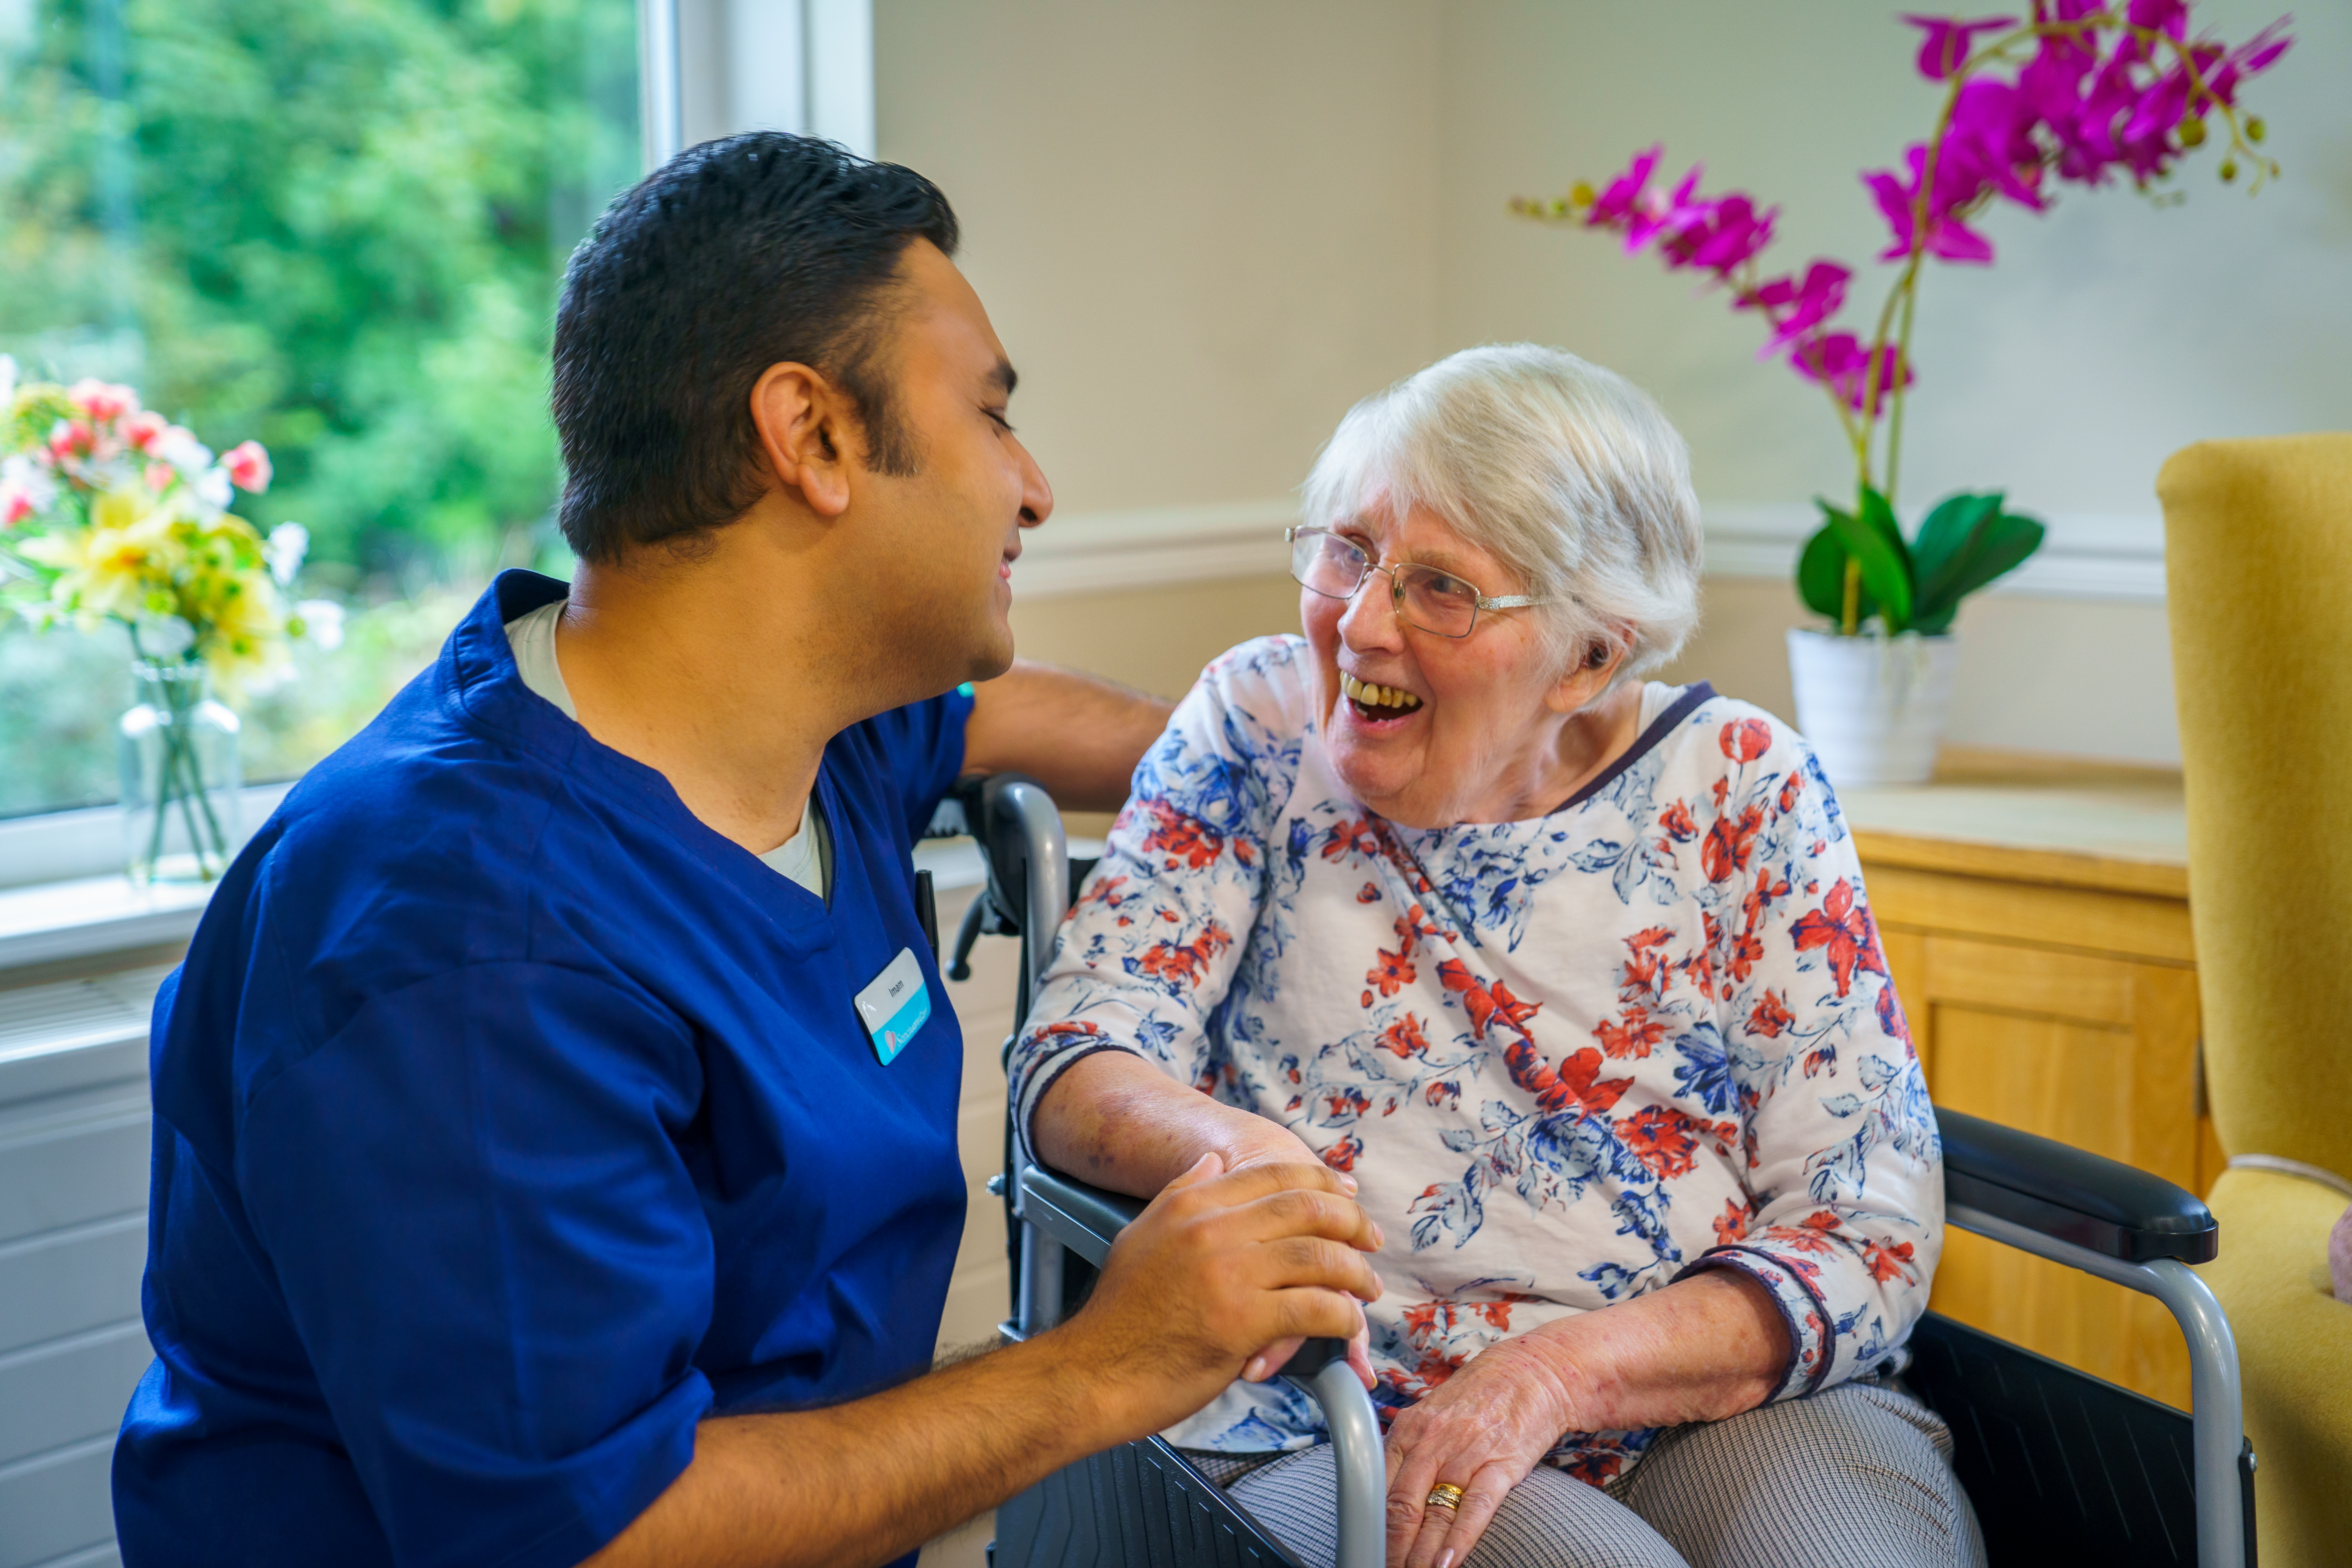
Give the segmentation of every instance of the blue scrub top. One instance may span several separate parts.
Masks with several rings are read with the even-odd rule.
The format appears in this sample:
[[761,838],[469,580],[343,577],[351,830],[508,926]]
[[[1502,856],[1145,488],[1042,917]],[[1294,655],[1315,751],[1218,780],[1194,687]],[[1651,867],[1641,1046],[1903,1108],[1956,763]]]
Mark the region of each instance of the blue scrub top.
[[[145,1321],[158,1355],[135,1392],[116,1450],[112,1482],[122,1556],[129,1564],[576,1564],[625,1528],[688,1464],[697,1421],[716,1411],[834,1404],[919,1373],[929,1364],[966,1205],[955,1134],[962,1043],[914,910],[909,848],[960,769],[971,698],[954,693],[867,720],[829,743],[817,783],[834,847],[831,907],[693,817],[660,774],[606,748],[520,684],[502,623],[564,594],[556,581],[513,571],[497,580],[425,671],[361,734],[311,771],[237,859],[156,1005],[152,1048],[155,1126]],[[887,1067],[878,1059],[851,999],[908,947],[935,998],[930,1019]]]

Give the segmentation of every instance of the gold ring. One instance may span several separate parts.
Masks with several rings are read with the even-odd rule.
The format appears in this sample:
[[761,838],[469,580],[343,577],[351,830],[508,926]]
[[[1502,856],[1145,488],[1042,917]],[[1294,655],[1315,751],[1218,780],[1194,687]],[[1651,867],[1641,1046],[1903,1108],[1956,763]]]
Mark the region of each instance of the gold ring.
[[1425,1506],[1444,1509],[1450,1511],[1456,1510],[1465,1497],[1465,1489],[1451,1483],[1439,1482],[1433,1489],[1425,1500]]

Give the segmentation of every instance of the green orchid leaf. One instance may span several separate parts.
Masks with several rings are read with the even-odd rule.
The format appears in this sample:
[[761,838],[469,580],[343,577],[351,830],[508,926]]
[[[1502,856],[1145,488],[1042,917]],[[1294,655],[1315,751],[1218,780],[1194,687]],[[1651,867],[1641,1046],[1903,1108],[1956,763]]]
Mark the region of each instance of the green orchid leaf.
[[1911,544],[1918,601],[1915,606],[1916,618],[1923,620],[1947,602],[1942,589],[1954,562],[1969,552],[1983,522],[1999,512],[2004,497],[2000,492],[1978,495],[1964,492],[1947,497],[1927,514]]
[[1910,626],[1914,596],[1911,560],[1885,496],[1865,486],[1857,513],[1848,513],[1822,500],[1816,501],[1847,552],[1860,563],[1863,584],[1888,634],[1899,633]]
[[1955,563],[1949,574],[1948,603],[1941,611],[1947,626],[1963,599],[2018,567],[2042,546],[2047,533],[2043,524],[2030,516],[2003,512],[1988,519],[1979,530],[1975,545],[1965,563]]
[[1834,622],[1842,617],[1845,565],[1849,557],[1833,526],[1825,522],[1805,543],[1797,569],[1797,584],[1801,600],[1809,609]]

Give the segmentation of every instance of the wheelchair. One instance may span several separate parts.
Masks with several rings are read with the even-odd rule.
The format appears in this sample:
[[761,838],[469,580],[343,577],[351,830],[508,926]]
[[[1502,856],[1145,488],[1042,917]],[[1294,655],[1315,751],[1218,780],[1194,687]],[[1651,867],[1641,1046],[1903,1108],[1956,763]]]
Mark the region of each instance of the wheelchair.
[[[2120,1163],[1948,1110],[1937,1111],[1946,1165],[1947,1223],[2158,1298],[2180,1324],[2190,1357],[2193,1416],[1929,1311],[1913,1331],[1906,1385],[1950,1426],[1956,1470],[1977,1511],[1992,1568],[2092,1563],[2123,1568],[2250,1568],[2255,1561],[2252,1448],[2243,1435],[2237,1352],[2225,1313],[2190,1267],[2217,1256],[2219,1225],[2201,1201],[2169,1183]],[[1300,1568],[1297,1557],[1171,1446],[1155,1436],[1092,1457],[1051,1476],[999,1508],[992,1568]],[[1015,773],[963,782],[933,823],[934,833],[968,833],[979,843],[987,875],[957,934],[949,973],[965,979],[971,950],[982,933],[1015,937],[1022,942],[1015,1020],[1024,1019],[1058,928],[1093,861],[1072,859],[1057,808],[1041,784]],[[1030,1164],[1019,1168],[1008,1116],[1003,1173],[989,1183],[1004,1205],[1014,1299],[1000,1333],[1009,1342],[1048,1330],[1081,1305],[1118,1233],[1144,1205]],[[1375,1568],[1385,1562],[1385,1479],[1381,1432],[1370,1399],[1344,1362],[1344,1341],[1307,1344],[1279,1374],[1318,1399],[1328,1424],[1339,1476],[1339,1568]]]

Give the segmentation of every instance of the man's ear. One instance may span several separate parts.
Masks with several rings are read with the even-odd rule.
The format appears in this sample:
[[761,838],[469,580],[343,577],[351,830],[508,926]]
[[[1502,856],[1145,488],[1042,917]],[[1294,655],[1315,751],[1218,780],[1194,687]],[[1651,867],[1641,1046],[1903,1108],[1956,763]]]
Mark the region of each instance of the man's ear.
[[850,504],[849,468],[855,459],[852,447],[854,422],[848,400],[840,388],[808,365],[785,361],[770,366],[753,385],[750,400],[751,413],[771,470],[782,487],[797,490],[812,512],[827,519],[839,517]]

